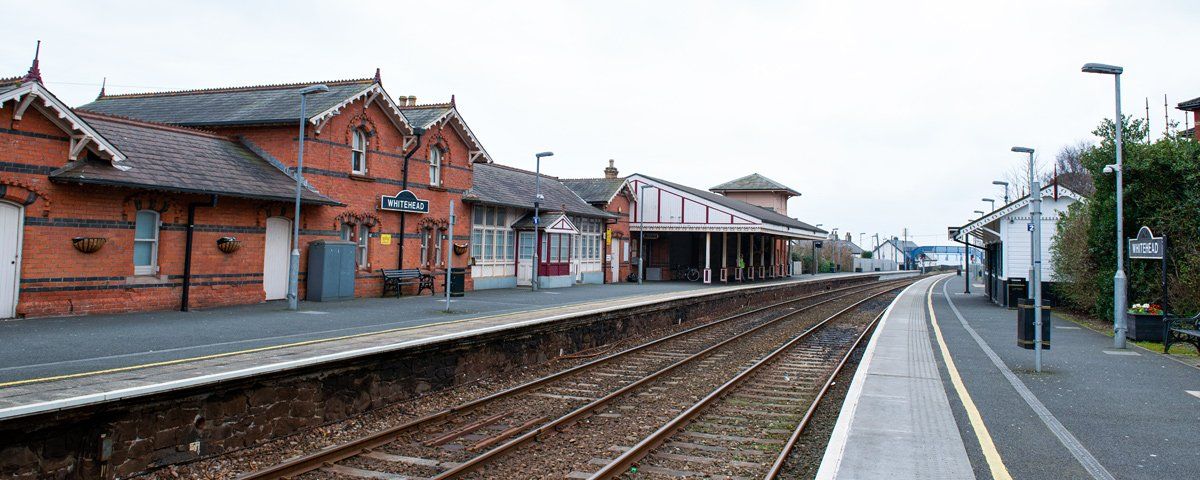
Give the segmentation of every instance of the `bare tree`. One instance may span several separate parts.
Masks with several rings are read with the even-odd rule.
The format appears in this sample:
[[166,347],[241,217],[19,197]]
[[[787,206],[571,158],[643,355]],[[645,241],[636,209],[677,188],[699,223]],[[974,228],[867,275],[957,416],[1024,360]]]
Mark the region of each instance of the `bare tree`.
[[1094,191],[1092,175],[1084,166],[1082,162],[1082,156],[1094,146],[1084,139],[1062,147],[1056,156],[1055,165],[1058,175],[1059,185],[1065,186],[1073,191],[1089,197]]

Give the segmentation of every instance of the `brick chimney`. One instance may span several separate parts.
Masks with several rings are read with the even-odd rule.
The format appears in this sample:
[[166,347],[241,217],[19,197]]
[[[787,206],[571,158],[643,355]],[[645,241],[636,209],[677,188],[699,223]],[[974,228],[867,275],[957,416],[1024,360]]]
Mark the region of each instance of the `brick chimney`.
[[609,164],[604,170],[605,178],[609,179],[613,179],[618,178],[618,171],[614,165],[614,160],[610,159]]

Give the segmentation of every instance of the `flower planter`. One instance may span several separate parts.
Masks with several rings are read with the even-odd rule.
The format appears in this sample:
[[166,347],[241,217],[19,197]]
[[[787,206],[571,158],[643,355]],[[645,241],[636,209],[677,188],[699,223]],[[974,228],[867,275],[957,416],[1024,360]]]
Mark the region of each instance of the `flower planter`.
[[1127,317],[1128,321],[1126,336],[1129,340],[1142,341],[1163,342],[1163,315],[1159,314],[1147,314],[1129,313]]
[[217,240],[217,246],[219,250],[227,254],[231,254],[240,249],[242,245],[240,241],[233,237],[222,237]]
[[72,239],[73,246],[79,251],[86,254],[94,253],[102,248],[106,243],[107,238],[101,237],[76,237]]

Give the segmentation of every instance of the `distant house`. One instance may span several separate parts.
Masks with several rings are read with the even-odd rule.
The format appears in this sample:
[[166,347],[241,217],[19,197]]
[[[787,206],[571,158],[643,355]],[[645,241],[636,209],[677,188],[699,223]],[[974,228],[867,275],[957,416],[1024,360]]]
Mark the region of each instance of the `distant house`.
[[895,261],[905,269],[912,269],[916,266],[911,252],[918,248],[918,245],[911,241],[901,240],[896,236],[882,243],[873,250],[873,258]]
[[[958,245],[936,245],[934,246],[922,246],[915,248],[912,252],[912,256],[917,261],[918,266],[931,267],[941,266],[952,267],[961,267],[965,264],[963,258],[965,247]],[[975,248],[971,248],[971,254],[970,263],[975,264],[982,262],[982,250]]]
[[765,208],[780,214],[787,215],[787,202],[792,197],[797,197],[802,194],[793,189],[759,174],[755,173],[709,188],[712,192],[747,203]]

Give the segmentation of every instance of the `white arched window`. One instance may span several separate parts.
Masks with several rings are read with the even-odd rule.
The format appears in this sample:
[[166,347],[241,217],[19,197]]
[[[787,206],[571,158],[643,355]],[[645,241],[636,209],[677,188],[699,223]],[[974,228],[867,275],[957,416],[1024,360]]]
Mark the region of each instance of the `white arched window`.
[[157,273],[157,252],[159,236],[159,213],[151,210],[137,211],[135,225],[133,257],[134,257],[134,275],[152,275]]
[[442,158],[442,150],[435,146],[430,148],[429,159],[429,167],[430,185],[435,186],[441,186],[441,181],[440,177]]
[[352,172],[358,174],[365,174],[367,170],[366,164],[367,138],[364,132],[360,129],[354,129],[352,137]]

